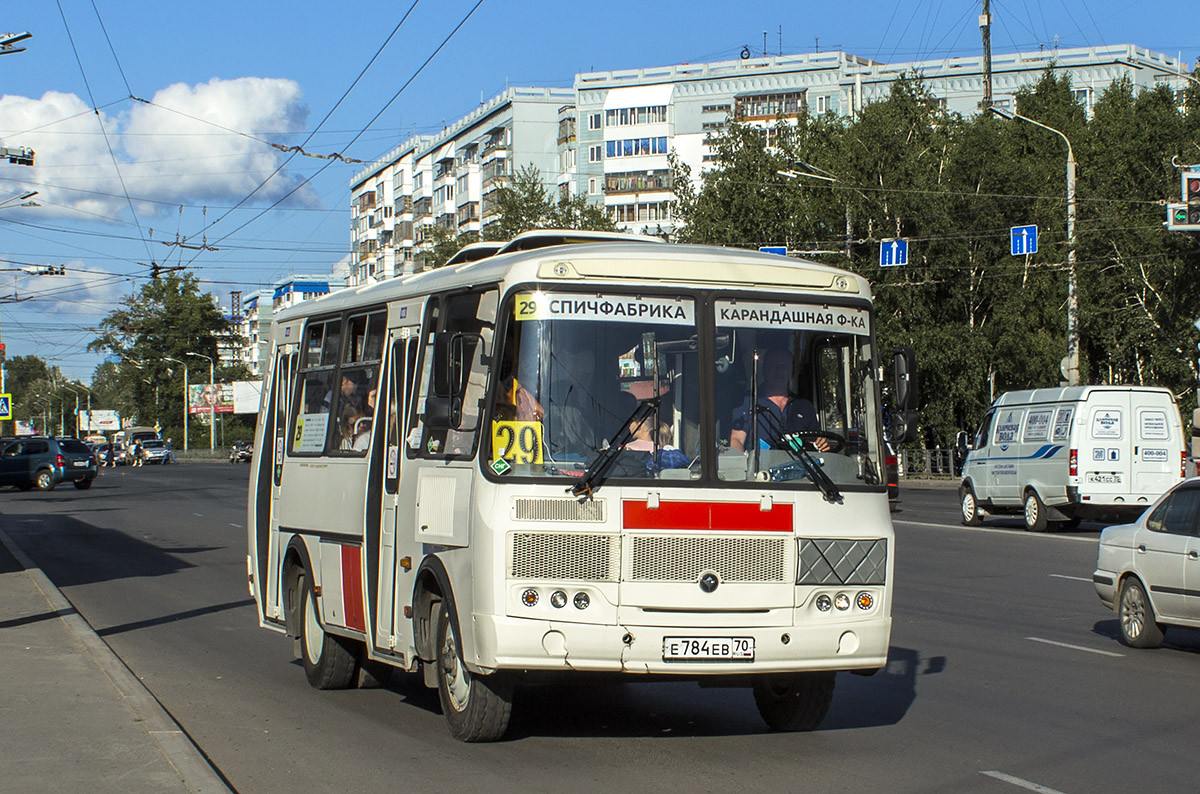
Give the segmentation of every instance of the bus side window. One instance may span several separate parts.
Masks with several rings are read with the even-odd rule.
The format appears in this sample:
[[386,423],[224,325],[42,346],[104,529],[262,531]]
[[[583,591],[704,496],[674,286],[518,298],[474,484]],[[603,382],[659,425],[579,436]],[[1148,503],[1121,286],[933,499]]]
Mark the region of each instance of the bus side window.
[[[479,433],[479,426],[488,379],[492,341],[499,301],[498,292],[494,290],[455,295],[443,299],[444,310],[439,322],[431,322],[426,326],[424,364],[421,379],[421,395],[417,407],[421,421],[415,423],[407,446],[416,454],[433,457],[470,457],[475,454]],[[446,337],[458,337],[463,343],[449,345],[448,349],[461,358],[456,363],[463,375],[455,398],[461,400],[461,419],[454,428],[445,426],[435,427],[425,424],[423,415],[430,402],[434,387],[435,329]],[[420,440],[414,443],[418,427]]]
[[392,371],[388,386],[388,414],[385,488],[388,493],[395,493],[397,488],[404,430],[404,418],[409,416],[409,405],[413,395],[413,385],[416,379],[416,366],[420,344],[417,337],[396,340],[393,345]]
[[[293,353],[279,355],[275,375],[275,436],[268,441],[272,446],[269,453],[273,456],[274,480],[276,487],[281,483],[283,464],[283,451],[285,446],[289,418],[292,413],[291,409],[292,385],[294,381],[294,363],[297,356]],[[266,454],[268,450],[262,450],[259,454]]]

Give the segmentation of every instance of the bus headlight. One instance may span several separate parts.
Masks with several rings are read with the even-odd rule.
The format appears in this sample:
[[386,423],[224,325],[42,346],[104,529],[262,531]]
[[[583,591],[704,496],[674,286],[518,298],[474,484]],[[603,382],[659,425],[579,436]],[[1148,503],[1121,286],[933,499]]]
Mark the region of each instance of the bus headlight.
[[862,610],[868,610],[874,605],[874,598],[869,592],[860,592],[855,599],[857,606]]
[[839,593],[835,596],[834,603],[835,607],[840,611],[844,611],[850,609],[850,597],[845,593]]
[[580,592],[575,594],[573,602],[575,608],[581,610],[587,609],[590,605],[590,598],[586,592]]
[[523,604],[528,607],[535,607],[539,600],[539,593],[534,589],[530,588],[523,591],[521,598]]
[[559,609],[565,607],[567,600],[567,595],[562,590],[555,590],[550,597],[550,603],[554,608]]
[[822,594],[817,597],[815,604],[818,610],[822,612],[828,612],[832,606],[832,602],[829,596],[825,594]]

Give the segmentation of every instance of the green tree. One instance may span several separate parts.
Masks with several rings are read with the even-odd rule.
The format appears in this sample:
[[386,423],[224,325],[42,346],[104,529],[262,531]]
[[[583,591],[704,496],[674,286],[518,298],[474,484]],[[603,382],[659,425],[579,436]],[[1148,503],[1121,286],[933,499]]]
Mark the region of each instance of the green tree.
[[421,269],[427,269],[441,267],[458,251],[465,246],[478,241],[479,237],[478,233],[472,232],[457,234],[451,230],[441,226],[433,226],[430,231],[425,241],[432,242],[432,248],[419,254]]
[[[922,422],[927,441],[948,441],[953,431],[977,423],[994,392],[1057,385],[1066,344],[1067,314],[1066,146],[1058,136],[1025,122],[978,114],[967,120],[944,111],[916,75],[896,79],[886,100],[870,104],[852,118],[797,116],[766,128],[734,121],[708,139],[712,165],[696,183],[685,165],[671,157],[678,215],[686,224],[680,239],[750,248],[781,243],[805,256],[862,274],[875,289],[878,337],[882,348],[904,343],[917,349],[921,366]],[[1188,88],[1185,111],[1165,87],[1135,94],[1131,84],[1114,84],[1094,105],[1090,120],[1067,79],[1048,68],[1036,84],[1016,94],[1019,113],[1061,131],[1071,140],[1078,163],[1076,231],[1083,383],[1133,382],[1168,386],[1181,396],[1192,395],[1197,378],[1192,322],[1200,312],[1200,281],[1192,277],[1200,261],[1194,239],[1162,230],[1163,199],[1178,196],[1178,172],[1171,160],[1190,162],[1200,145],[1200,88]],[[1029,258],[1009,255],[1009,228],[1032,223],[1039,227],[1040,250]],[[879,267],[880,242],[892,237],[910,240],[907,267]]]
[[615,231],[615,225],[602,209],[589,205],[584,195],[554,198],[543,184],[540,171],[532,163],[520,168],[495,192],[499,219],[485,226],[483,235],[486,240],[508,240],[523,232],[535,229],[580,229],[606,231]]
[[221,367],[218,350],[241,342],[231,325],[221,313],[213,296],[200,292],[196,277],[185,270],[148,281],[135,296],[126,299],[100,322],[100,335],[89,344],[89,350],[109,352],[118,359],[113,369],[99,372],[103,386],[124,409],[122,415],[144,424],[175,422],[177,417],[182,417],[184,366],[170,359],[187,362],[193,382],[206,382],[208,373],[206,355],[216,364],[214,376],[217,381],[246,378],[245,367]]

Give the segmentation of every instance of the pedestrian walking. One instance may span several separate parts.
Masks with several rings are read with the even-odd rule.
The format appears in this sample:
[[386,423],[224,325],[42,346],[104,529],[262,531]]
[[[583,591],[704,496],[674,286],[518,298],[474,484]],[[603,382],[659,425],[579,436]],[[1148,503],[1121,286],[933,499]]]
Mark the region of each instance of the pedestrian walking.
[[133,452],[133,460],[131,465],[134,467],[141,467],[143,464],[143,450],[141,442],[137,441],[135,444]]

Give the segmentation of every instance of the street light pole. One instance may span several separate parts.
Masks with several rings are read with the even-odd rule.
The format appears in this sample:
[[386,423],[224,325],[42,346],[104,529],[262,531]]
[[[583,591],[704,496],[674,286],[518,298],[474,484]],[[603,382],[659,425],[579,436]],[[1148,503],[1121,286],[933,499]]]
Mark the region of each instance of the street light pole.
[[214,359],[204,354],[190,352],[185,355],[205,358],[209,361],[210,367],[210,381],[209,385],[210,389],[209,399],[210,409],[210,451],[215,451],[215,400]]
[[184,367],[183,408],[184,452],[188,451],[188,420],[190,408],[189,401],[189,395],[188,372],[186,362],[170,357],[164,357],[165,360],[172,361],[180,364]]
[[79,434],[79,392],[73,387],[65,383],[62,386],[70,391],[75,395],[75,433],[77,437]]
[[1068,280],[1067,313],[1067,336],[1066,377],[1068,386],[1079,386],[1079,312],[1076,270],[1076,241],[1075,232],[1076,210],[1076,163],[1070,141],[1063,132],[1027,117],[992,106],[991,111],[1002,117],[1021,120],[1051,132],[1063,139],[1067,147],[1066,179],[1067,183],[1067,224],[1068,246],[1067,262]]

